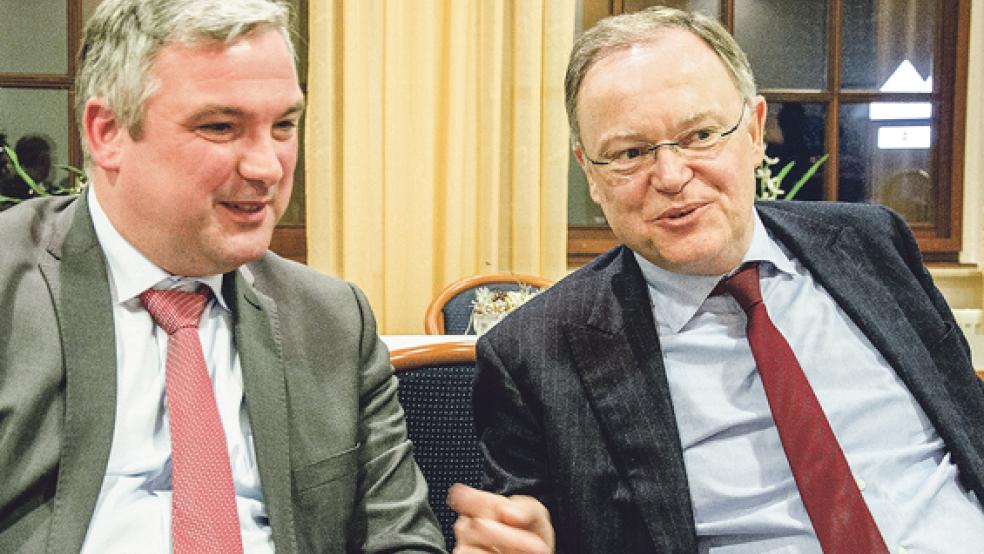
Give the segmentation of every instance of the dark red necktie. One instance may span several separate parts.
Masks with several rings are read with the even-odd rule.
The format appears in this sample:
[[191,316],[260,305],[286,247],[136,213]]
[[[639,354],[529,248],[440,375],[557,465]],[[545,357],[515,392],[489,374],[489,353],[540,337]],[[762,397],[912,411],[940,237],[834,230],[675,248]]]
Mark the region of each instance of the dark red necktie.
[[845,457],[824,413],[791,348],[769,317],[760,292],[758,264],[748,264],[733,276],[722,281],[716,291],[731,293],[749,317],[746,332],[778,432],[802,500],[823,550],[826,554],[855,553],[887,553],[888,549],[866,505]]
[[151,289],[141,294],[140,299],[157,324],[169,335],[165,371],[166,393],[172,449],[172,530],[173,550],[174,554],[211,553],[242,553],[242,546],[235,494],[225,435],[219,415],[198,332],[199,321],[209,298],[207,286],[196,292]]

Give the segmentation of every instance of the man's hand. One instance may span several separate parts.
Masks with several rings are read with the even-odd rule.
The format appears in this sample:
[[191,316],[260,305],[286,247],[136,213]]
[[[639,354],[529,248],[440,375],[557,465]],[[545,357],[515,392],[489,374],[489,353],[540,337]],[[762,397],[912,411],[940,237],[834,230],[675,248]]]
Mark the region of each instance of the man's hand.
[[462,554],[482,552],[493,552],[498,554],[515,553],[525,553],[548,554],[554,551],[554,533],[549,513],[543,504],[534,498],[527,496],[506,497],[475,489],[462,484],[455,484],[449,489],[448,503],[459,515],[454,527],[457,544],[454,550],[454,554]]

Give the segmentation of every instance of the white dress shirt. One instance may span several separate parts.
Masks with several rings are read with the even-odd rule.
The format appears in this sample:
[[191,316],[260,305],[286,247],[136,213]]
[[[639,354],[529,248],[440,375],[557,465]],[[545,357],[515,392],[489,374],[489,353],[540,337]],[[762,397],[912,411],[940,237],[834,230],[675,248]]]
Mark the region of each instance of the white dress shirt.
[[[984,514],[976,497],[957,480],[957,469],[936,429],[886,361],[809,272],[772,239],[756,215],[753,241],[743,261],[760,261],[762,295],[771,319],[786,338],[810,382],[852,469],[866,502],[892,553],[981,553],[984,534]],[[636,255],[649,288],[682,445],[701,553],[821,553],[820,548],[785,457],[745,334],[746,316],[731,295],[708,297],[721,276],[672,275]]]
[[117,370],[117,393],[113,439],[106,472],[92,519],[82,549],[82,553],[169,553],[171,549],[171,450],[168,414],[165,397],[165,363],[168,336],[152,319],[138,298],[139,293],[151,287],[195,290],[201,282],[211,288],[213,296],[203,314],[199,329],[202,345],[229,451],[244,549],[249,553],[273,552],[268,516],[262,496],[251,431],[245,406],[241,367],[234,341],[232,315],[221,294],[222,275],[215,275],[190,279],[173,276],[155,265],[132,246],[114,228],[90,188],[87,193],[96,234],[106,257],[115,326]]

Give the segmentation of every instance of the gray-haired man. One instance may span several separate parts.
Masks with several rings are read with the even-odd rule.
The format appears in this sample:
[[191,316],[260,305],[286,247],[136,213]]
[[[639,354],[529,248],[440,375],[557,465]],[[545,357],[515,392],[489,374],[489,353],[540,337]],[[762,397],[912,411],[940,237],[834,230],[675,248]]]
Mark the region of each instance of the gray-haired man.
[[[980,500],[984,490],[984,387],[971,368],[967,344],[924,265],[911,232],[899,216],[877,206],[811,202],[754,202],[754,170],[764,155],[765,100],[757,95],[748,62],[733,38],[714,20],[663,7],[604,20],[577,40],[568,66],[566,96],[575,156],[586,173],[592,195],[623,244],[560,281],[479,340],[475,411],[491,490],[507,497],[457,486],[449,499],[462,516],[455,527],[463,552],[547,551],[553,544],[562,552],[862,553],[889,552],[978,553],[984,529]],[[714,293],[726,276],[725,294]]]
[[297,152],[297,123],[304,107],[287,30],[287,6],[276,0],[104,0],[87,26],[78,79],[78,104],[92,185],[80,198],[30,200],[0,216],[4,246],[0,261],[0,476],[0,552],[238,552],[443,551],[443,541],[427,504],[425,484],[413,460],[386,350],[378,339],[370,310],[361,291],[267,252],[273,229],[289,201]]

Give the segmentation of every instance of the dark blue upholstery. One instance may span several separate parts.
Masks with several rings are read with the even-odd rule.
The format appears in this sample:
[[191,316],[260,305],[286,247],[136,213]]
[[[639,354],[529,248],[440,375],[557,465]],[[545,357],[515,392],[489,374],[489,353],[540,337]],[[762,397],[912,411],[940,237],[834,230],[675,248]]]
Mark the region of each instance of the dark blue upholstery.
[[[457,295],[444,304],[442,311],[444,316],[444,334],[454,335],[475,334],[474,329],[469,328],[469,324],[476,288],[472,288]],[[517,291],[522,289],[523,285],[516,283],[495,283],[480,286],[494,290]]]
[[450,551],[454,546],[453,523],[458,515],[446,505],[447,490],[454,482],[461,482],[477,488],[481,486],[483,466],[473,423],[471,395],[475,370],[474,362],[436,366],[428,366],[397,371],[399,383],[399,398],[405,412],[409,437],[414,447],[414,456],[429,486],[429,502],[439,521]]

